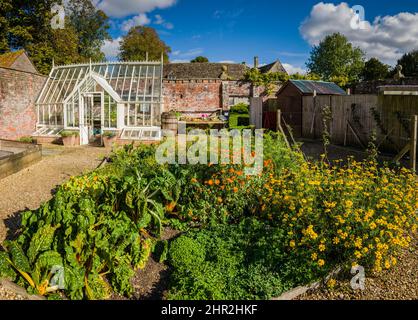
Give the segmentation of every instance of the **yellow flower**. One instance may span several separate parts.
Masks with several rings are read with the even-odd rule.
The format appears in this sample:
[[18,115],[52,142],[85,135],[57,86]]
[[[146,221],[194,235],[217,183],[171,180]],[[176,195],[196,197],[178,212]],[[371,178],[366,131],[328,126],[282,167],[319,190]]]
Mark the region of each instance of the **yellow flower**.
[[334,279],[330,279],[327,283],[328,288],[332,289],[334,288],[336,284],[336,280]]
[[311,256],[312,260],[315,261],[317,260],[317,253],[313,253]]
[[325,251],[326,247],[324,244],[320,244],[319,247],[319,251],[321,252]]
[[323,259],[319,259],[321,260],[318,260],[318,264],[320,267],[324,266],[325,262]]
[[291,241],[290,242],[290,247],[294,248],[296,245],[295,241],[293,240]]

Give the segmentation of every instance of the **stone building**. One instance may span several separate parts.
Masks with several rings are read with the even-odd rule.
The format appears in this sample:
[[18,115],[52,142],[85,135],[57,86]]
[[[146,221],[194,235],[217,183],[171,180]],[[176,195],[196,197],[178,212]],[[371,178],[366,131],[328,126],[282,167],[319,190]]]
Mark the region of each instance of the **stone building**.
[[13,140],[25,136],[29,136],[34,132],[37,120],[36,115],[35,101],[45,82],[46,78],[38,72],[28,57],[25,51],[22,50],[5,54],[0,56],[0,138]]

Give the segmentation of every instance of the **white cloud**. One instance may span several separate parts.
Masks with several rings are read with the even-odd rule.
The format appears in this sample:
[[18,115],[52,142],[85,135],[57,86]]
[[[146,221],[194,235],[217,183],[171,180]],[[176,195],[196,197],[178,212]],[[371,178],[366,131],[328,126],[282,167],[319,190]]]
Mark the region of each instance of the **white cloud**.
[[316,45],[327,35],[337,32],[344,34],[355,46],[358,46],[365,51],[368,58],[375,57],[389,64],[394,65],[399,58],[405,53],[417,48],[418,38],[418,13],[403,12],[393,16],[388,16],[378,17],[372,22],[364,21],[364,29],[355,29],[351,27],[351,23],[355,16],[354,12],[347,3],[341,3],[337,5],[321,2],[313,7],[309,17],[300,25],[300,31],[304,39],[312,45]]
[[172,56],[176,57],[180,60],[183,60],[187,58],[193,58],[200,55],[204,52],[203,49],[199,48],[194,48],[196,49],[191,49],[189,50],[184,52],[180,50],[177,50],[172,52]]
[[190,60],[178,59],[173,59],[175,60],[171,60],[170,63],[190,63]]
[[302,74],[306,74],[306,70],[301,67],[295,66],[287,63],[283,63],[283,66],[288,73],[288,74],[292,75],[297,73]]
[[137,26],[141,26],[149,24],[151,21],[147,16],[146,14],[140,14],[138,15],[133,17],[133,18],[126,20],[123,22],[121,27],[123,31],[129,31],[132,27]]
[[105,55],[107,60],[112,60],[116,59],[120,51],[120,42],[122,39],[120,36],[119,38],[109,41],[107,39],[101,49],[102,51]]
[[174,25],[172,23],[165,21],[161,15],[157,14],[156,16],[155,14],[155,19],[153,23],[157,25],[160,25],[169,30],[173,29],[174,27]]
[[219,61],[219,63],[231,64],[235,64],[236,62],[232,60],[222,60],[224,61]]
[[145,13],[150,12],[156,9],[162,9],[170,7],[174,5],[177,0],[94,0],[95,5],[104,12],[111,17],[121,18],[132,15],[136,15],[140,13]]

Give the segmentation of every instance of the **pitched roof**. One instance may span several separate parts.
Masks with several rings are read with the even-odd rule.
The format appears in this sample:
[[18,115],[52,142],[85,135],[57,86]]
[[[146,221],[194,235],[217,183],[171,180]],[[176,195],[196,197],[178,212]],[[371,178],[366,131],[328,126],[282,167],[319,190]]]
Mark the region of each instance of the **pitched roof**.
[[25,51],[23,50],[17,50],[19,51],[5,53],[5,54],[0,55],[0,67],[9,68],[11,68],[19,56],[25,53]]
[[224,67],[226,70],[226,74],[228,79],[235,80],[240,80],[244,79],[245,74],[249,68],[242,64],[218,63],[170,63],[164,65],[164,73],[163,77],[166,79],[170,79],[174,80],[179,79],[187,80],[194,79],[224,79],[225,76],[224,71]]
[[278,72],[287,73],[286,69],[285,69],[279,60],[276,61],[270,64],[260,67],[259,68],[260,72],[263,73],[274,72]]
[[303,94],[313,94],[315,90],[317,94],[322,95],[346,95],[346,92],[336,84],[332,82],[317,81],[305,80],[289,80],[289,82],[296,86],[299,91]]

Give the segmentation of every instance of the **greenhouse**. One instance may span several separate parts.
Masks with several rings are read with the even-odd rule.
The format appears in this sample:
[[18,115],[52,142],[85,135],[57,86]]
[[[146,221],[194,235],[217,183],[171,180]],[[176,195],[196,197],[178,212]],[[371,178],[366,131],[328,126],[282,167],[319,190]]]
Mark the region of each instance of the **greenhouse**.
[[115,131],[121,139],[138,140],[161,139],[162,80],[163,65],[162,61],[145,61],[143,62],[109,62],[59,66],[54,66],[42,90],[36,103],[37,125],[35,136],[58,136],[62,130],[74,130],[79,132],[81,145],[89,144],[102,135],[106,131]]

